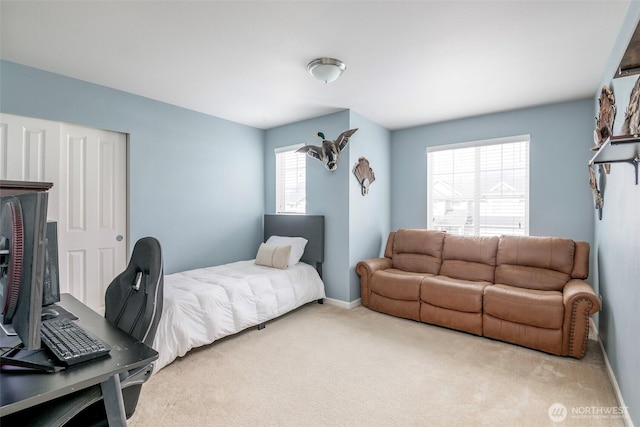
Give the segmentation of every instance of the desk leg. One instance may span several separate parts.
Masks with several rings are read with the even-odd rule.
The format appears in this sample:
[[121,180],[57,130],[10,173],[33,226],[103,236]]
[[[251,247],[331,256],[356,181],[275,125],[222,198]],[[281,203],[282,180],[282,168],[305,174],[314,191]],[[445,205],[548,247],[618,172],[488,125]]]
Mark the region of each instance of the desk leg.
[[114,375],[100,384],[107,416],[108,424],[110,427],[119,426],[127,426],[126,418],[119,375]]

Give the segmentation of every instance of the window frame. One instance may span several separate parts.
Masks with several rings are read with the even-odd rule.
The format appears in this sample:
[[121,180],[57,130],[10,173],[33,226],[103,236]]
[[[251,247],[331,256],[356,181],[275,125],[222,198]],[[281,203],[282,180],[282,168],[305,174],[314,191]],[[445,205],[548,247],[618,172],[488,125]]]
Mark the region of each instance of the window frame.
[[[295,153],[295,151],[305,145],[302,143],[274,148],[275,180],[275,210],[276,214],[306,214],[306,153]],[[305,194],[300,198],[305,200],[302,209],[287,209],[286,184],[286,170],[281,170],[280,161],[285,159],[280,159],[279,155],[285,154],[290,153],[300,157],[298,159],[304,169],[304,178],[302,184],[302,190]],[[298,191],[300,191],[300,183],[298,179],[297,186]],[[298,162],[296,169],[300,168],[300,164]]]
[[[427,173],[427,229],[435,230],[444,229],[454,234],[461,234],[479,236],[488,236],[504,234],[522,235],[529,236],[530,216],[529,202],[530,196],[530,175],[531,139],[529,134],[520,135],[465,142],[427,147],[426,151]],[[519,177],[524,180],[523,186],[524,190],[524,225],[517,227],[506,227],[494,226],[494,231],[487,232],[491,229],[489,225],[483,225],[477,218],[481,218],[481,200],[510,200],[506,198],[483,199],[480,176],[483,171],[479,161],[481,148],[485,147],[509,144],[526,142],[526,159],[524,159],[524,176]],[[470,203],[473,207],[473,215],[468,215],[470,207],[467,207],[467,214],[461,226],[459,222],[452,226],[447,226],[446,222],[438,225],[434,223],[434,214],[433,175],[434,168],[430,167],[433,157],[430,159],[429,155],[433,153],[468,148],[478,148],[474,152],[472,159],[474,163],[472,171],[474,184],[473,199]],[[502,158],[500,164],[501,175],[506,169]],[[469,204],[468,197],[460,197],[460,201],[466,199]],[[463,175],[462,173],[453,171],[453,174]],[[468,224],[470,216],[473,222]],[[499,184],[507,184],[501,180]],[[496,229],[502,230],[497,233]],[[456,198],[452,197],[454,203]]]

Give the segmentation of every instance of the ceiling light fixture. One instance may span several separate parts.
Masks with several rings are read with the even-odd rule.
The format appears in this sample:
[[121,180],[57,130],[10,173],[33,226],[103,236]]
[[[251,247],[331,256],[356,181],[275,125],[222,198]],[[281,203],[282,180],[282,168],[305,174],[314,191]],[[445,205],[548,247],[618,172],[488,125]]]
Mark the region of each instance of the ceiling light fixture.
[[334,82],[346,69],[346,65],[340,60],[332,58],[318,58],[310,62],[307,66],[309,73],[316,78],[326,83]]

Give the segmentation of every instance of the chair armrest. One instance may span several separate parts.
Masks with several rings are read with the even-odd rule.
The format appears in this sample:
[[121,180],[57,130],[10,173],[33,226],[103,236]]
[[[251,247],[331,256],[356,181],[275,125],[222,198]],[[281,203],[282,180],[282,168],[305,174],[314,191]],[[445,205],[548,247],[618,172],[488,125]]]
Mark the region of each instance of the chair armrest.
[[600,302],[599,298],[591,286],[587,282],[577,279],[571,279],[563,288],[564,319],[563,330],[563,351],[566,355],[578,358],[582,358],[586,351],[589,333],[589,316],[600,310]]
[[589,315],[597,313],[600,309],[600,301],[598,296],[589,283],[579,279],[570,279],[563,289],[563,302],[566,308],[567,307],[574,305],[578,300],[583,299],[590,302]]
[[123,389],[135,385],[140,385],[146,382],[151,376],[154,370],[155,366],[155,362],[152,362],[147,365],[126,372],[120,375],[121,387]]
[[356,272],[361,278],[361,304],[367,308],[369,303],[371,277],[374,272],[380,270],[388,269],[392,267],[392,260],[389,258],[373,258],[364,260],[358,262],[356,266]]

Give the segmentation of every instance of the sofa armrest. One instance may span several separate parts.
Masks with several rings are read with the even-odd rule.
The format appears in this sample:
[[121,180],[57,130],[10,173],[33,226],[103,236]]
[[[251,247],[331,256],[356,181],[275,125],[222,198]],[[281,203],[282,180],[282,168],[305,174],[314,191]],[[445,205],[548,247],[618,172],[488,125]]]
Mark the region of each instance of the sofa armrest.
[[371,277],[374,272],[380,270],[388,269],[392,267],[392,260],[389,258],[373,258],[364,260],[358,262],[356,266],[356,272],[361,278],[361,304],[367,308],[369,303]]
[[582,358],[585,354],[588,340],[589,330],[589,316],[600,310],[600,301],[598,296],[593,289],[587,282],[577,279],[572,279],[567,282],[563,289],[564,316],[563,333],[563,351],[566,355],[578,358]]

